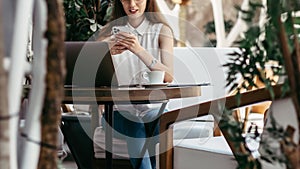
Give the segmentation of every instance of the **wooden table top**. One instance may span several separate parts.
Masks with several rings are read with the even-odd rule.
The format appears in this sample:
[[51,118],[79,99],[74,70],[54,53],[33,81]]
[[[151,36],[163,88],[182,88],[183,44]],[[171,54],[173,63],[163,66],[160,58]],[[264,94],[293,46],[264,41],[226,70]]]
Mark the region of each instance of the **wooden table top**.
[[93,88],[65,87],[64,90],[65,96],[63,100],[64,103],[76,103],[83,104],[85,103],[89,104],[94,103],[104,103],[111,102],[113,103],[128,102],[132,103],[137,102],[142,102],[146,103],[151,102],[160,101],[179,98],[196,97],[201,95],[201,86],[185,86],[183,87],[171,87],[149,88],[140,88],[136,87],[132,88],[113,88],[105,87]]

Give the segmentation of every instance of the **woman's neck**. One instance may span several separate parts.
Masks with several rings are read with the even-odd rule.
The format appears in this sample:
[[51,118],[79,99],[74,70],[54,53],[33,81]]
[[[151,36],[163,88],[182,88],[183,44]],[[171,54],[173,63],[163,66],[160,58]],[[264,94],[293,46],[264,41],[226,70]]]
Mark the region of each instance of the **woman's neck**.
[[128,18],[128,21],[131,26],[135,28],[137,28],[143,21],[145,17],[143,14],[142,16],[141,16],[137,18]]

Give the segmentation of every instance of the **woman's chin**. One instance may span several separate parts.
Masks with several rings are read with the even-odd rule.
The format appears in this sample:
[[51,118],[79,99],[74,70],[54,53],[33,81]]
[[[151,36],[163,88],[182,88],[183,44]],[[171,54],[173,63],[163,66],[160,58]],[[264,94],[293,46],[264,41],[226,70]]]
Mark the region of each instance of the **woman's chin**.
[[137,19],[141,17],[142,15],[143,14],[136,13],[135,14],[131,14],[127,16],[131,19]]

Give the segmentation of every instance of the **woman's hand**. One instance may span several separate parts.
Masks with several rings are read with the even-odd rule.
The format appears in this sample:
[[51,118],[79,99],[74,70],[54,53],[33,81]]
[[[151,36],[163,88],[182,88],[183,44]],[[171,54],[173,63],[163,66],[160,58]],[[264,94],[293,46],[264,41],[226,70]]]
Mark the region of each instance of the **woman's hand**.
[[115,55],[120,54],[127,50],[126,47],[123,46],[116,43],[117,42],[112,42],[110,49],[111,55]]
[[127,50],[127,48],[119,44],[117,44],[117,39],[116,41],[115,35],[110,35],[112,36],[109,36],[103,39],[102,41],[104,41],[108,43],[111,55],[115,55],[120,54],[126,50]]
[[119,32],[119,33],[115,35],[116,41],[116,46],[120,46],[123,47],[128,50],[135,54],[138,54],[140,52],[144,50],[144,49],[140,44],[137,37],[133,34],[124,32]]

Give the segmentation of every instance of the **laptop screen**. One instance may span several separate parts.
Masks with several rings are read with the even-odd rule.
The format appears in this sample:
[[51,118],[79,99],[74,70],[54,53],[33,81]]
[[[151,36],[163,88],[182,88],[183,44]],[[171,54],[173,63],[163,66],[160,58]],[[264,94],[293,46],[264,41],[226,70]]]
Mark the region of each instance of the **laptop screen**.
[[69,86],[86,87],[98,87],[105,86],[110,87],[118,85],[117,80],[115,75],[115,71],[110,53],[108,45],[106,42],[99,42],[95,41],[91,42],[89,41],[87,42],[76,41],[72,42],[65,42],[66,58],[66,66],[67,72],[65,81],[65,85]]

